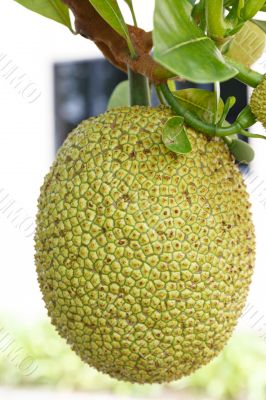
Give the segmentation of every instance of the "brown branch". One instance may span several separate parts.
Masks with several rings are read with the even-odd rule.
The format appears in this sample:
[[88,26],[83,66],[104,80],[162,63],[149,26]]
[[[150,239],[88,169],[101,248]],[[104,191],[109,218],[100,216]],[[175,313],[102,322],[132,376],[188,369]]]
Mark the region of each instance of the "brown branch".
[[109,61],[118,68],[127,73],[128,65],[134,72],[139,73],[148,77],[150,81],[159,83],[169,78],[173,77],[173,74],[153,60],[150,54],[152,47],[152,34],[136,27],[128,26],[131,39],[138,56],[136,59],[131,59],[126,40],[120,36],[117,32],[113,30],[97,12],[88,0],[62,0],[71,10],[75,17],[75,22],[76,32],[84,37],[93,41],[98,47]]

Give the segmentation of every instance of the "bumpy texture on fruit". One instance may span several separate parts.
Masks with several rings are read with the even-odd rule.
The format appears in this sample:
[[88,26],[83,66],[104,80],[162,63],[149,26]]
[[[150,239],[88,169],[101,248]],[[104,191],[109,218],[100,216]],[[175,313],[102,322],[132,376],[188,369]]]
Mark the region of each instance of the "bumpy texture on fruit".
[[52,321],[60,333],[84,361],[115,378],[138,383],[171,381],[187,375],[212,359],[223,347],[230,336],[244,305],[253,270],[255,241],[248,198],[242,178],[226,147],[220,139],[210,139],[188,128],[188,134],[194,150],[188,155],[177,155],[165,148],[161,138],[163,124],[173,114],[166,108],[133,107],[117,109],[83,122],[71,133],[60,150],[41,190],[36,235],[36,260],[40,286]]
[[266,130],[266,75],[265,75],[262,81],[254,90],[251,97],[250,104],[251,109],[253,113],[256,117],[258,121],[260,121],[263,125]]

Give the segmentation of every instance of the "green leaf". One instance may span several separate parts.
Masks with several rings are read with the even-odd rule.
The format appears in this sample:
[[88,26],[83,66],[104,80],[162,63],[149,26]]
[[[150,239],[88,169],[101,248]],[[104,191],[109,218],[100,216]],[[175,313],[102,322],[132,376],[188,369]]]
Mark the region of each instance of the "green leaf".
[[175,80],[170,80],[170,78],[167,82],[169,88],[173,93],[176,89],[176,85]]
[[247,143],[239,139],[233,139],[228,145],[228,147],[232,155],[233,154],[235,158],[235,159],[241,163],[250,163],[254,158],[254,151],[251,146]]
[[260,10],[264,6],[265,0],[246,0],[245,3],[244,7],[241,11],[241,16],[242,16],[244,20],[248,20],[254,17]]
[[130,8],[133,6],[132,0],[124,0]]
[[224,108],[222,112],[222,114],[219,119],[218,126],[224,126],[225,121],[226,123],[226,118],[230,109],[234,106],[236,102],[236,98],[233,96],[229,96],[231,97],[228,97],[224,106]]
[[192,148],[189,140],[187,134],[186,129],[184,125],[184,117],[177,116],[169,119],[166,123],[163,129],[162,140],[166,147],[173,152],[178,153],[185,154],[191,152]]
[[[230,44],[229,50],[226,55],[232,59],[248,67],[255,63],[262,55],[266,44],[266,36],[262,29],[254,23],[247,21],[238,33],[234,37]],[[265,22],[265,30],[266,28],[266,21],[258,21],[261,22]]]
[[132,0],[124,0],[128,6],[131,12],[132,18],[135,26],[137,26],[137,21],[136,16],[135,14]]
[[118,5],[117,0],[89,0],[92,5],[105,21],[120,35],[126,39],[127,43],[132,55],[135,55],[135,53],[129,34],[128,28],[125,22],[122,14]]
[[[180,90],[173,92],[173,94],[182,104],[185,107],[190,111],[194,112],[200,119],[208,123],[213,123],[213,119],[215,114],[216,106],[216,97],[215,93],[206,90],[195,88],[186,89]],[[223,112],[224,106],[222,99],[220,99],[218,105],[217,120],[221,117]]]
[[157,62],[175,74],[194,82],[208,83],[218,81],[225,81],[231,78],[237,74],[237,70],[231,66],[227,65],[222,55],[211,39],[204,34],[191,18],[192,7],[188,0],[168,0],[167,2],[160,0],[156,0],[154,18],[154,31],[153,35],[154,43],[154,57]]
[[43,1],[37,0],[15,0],[16,2],[29,9],[43,16],[53,20],[66,26],[73,32],[71,25],[68,7],[63,4],[60,0],[41,0]]
[[120,82],[115,88],[109,100],[107,109],[122,107],[130,106],[130,99],[129,82],[127,79],[126,81]]

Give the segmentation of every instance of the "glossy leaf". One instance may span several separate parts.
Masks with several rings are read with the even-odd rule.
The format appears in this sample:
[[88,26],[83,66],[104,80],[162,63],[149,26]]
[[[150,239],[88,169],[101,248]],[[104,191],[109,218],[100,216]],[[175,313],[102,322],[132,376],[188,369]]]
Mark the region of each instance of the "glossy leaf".
[[184,117],[177,116],[169,119],[164,126],[163,131],[162,139],[166,147],[173,152],[178,153],[184,154],[189,153],[192,149],[190,142],[187,135],[186,129],[184,125]]
[[170,80],[170,78],[167,82],[169,88],[173,93],[176,89],[176,85],[175,80]]
[[134,11],[133,2],[132,0],[124,0],[128,6],[131,12],[132,18],[134,22],[134,25],[137,26],[137,21],[136,16]]
[[233,96],[229,96],[231,97],[228,97],[224,106],[224,108],[222,114],[219,119],[218,126],[223,126],[226,120],[227,115],[231,108],[235,105],[236,101],[236,98]]
[[265,0],[246,0],[245,3],[245,4],[241,13],[241,15],[245,21],[246,20],[253,18],[260,10],[264,6]]
[[191,18],[192,6],[188,0],[168,0],[167,2],[160,0],[156,0],[154,18],[154,31],[153,35],[154,43],[154,57],[156,61],[175,74],[194,82],[199,82],[203,83],[228,80],[237,74],[237,70],[227,64],[222,55],[211,39],[204,34]]
[[[261,56],[263,54],[266,43],[266,36],[262,29],[254,23],[247,21],[238,33],[234,37],[230,44],[229,50],[226,55],[232,59],[248,67],[255,63]],[[261,22],[266,22],[266,21],[258,21]],[[266,30],[266,24],[265,27]]]
[[130,98],[129,83],[127,79],[126,81],[120,82],[115,88],[109,100],[107,109],[122,107],[126,106],[125,107],[130,105]]
[[124,0],[130,8],[133,6],[132,0]]
[[[188,110],[193,112],[202,120],[212,124],[215,113],[216,107],[216,97],[215,93],[206,90],[195,88],[191,88],[187,89],[180,90],[173,92],[174,96],[181,102],[183,106],[187,108]],[[222,99],[221,98],[218,105],[217,120],[221,117],[223,112],[224,106]]]
[[120,35],[125,38],[131,51],[134,52],[133,48],[129,34],[128,28],[125,22],[122,14],[118,5],[117,0],[88,0],[105,21]]
[[63,4],[61,0],[41,0],[43,1],[37,0],[15,0],[16,2],[29,9],[43,16],[53,20],[66,26],[72,31],[72,29],[69,15],[69,11],[68,7]]

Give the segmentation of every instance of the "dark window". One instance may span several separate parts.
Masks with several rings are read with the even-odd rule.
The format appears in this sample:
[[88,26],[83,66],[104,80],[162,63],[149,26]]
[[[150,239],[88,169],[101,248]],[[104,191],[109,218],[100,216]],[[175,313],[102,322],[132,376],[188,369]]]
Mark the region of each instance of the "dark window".
[[[106,111],[108,100],[113,90],[117,84],[127,78],[126,74],[117,69],[104,59],[95,59],[91,60],[75,62],[57,63],[54,67],[55,129],[55,144],[56,150],[60,147],[69,132],[81,121],[91,116],[94,116]],[[233,121],[241,110],[247,103],[247,87],[243,84],[234,79],[221,84],[221,96],[224,100],[229,96],[235,96],[237,100],[236,104],[229,114],[228,118],[229,122]],[[199,87],[205,89],[212,90],[213,86],[210,84],[199,85],[187,82],[177,82],[176,85],[178,89],[190,87]],[[154,105],[158,104],[153,90],[152,102]]]
[[55,144],[56,150],[60,147],[69,132],[81,121],[91,116],[94,116],[106,111],[108,100],[115,86],[121,81],[127,79],[127,75],[122,72],[103,59],[97,59],[86,61],[61,63],[57,63],[54,67],[55,127]]

